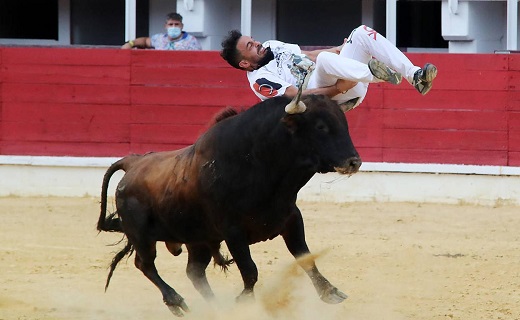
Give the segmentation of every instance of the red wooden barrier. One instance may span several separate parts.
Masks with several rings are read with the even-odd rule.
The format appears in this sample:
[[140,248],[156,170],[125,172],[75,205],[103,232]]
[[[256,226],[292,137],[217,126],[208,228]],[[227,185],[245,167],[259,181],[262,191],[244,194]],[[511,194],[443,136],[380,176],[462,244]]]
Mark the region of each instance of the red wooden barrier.
[[[0,155],[98,156],[123,156],[127,154],[174,149],[191,144],[206,128],[214,114],[226,106],[245,108],[259,101],[250,90],[244,73],[228,66],[215,51],[178,52],[143,50],[2,47],[0,53]],[[407,54],[413,62],[420,66],[429,61],[436,64],[439,71],[433,90],[426,96],[422,96],[406,83],[396,86],[381,84],[372,85],[363,104],[347,114],[352,136],[364,161],[520,166],[520,55],[466,54]]]

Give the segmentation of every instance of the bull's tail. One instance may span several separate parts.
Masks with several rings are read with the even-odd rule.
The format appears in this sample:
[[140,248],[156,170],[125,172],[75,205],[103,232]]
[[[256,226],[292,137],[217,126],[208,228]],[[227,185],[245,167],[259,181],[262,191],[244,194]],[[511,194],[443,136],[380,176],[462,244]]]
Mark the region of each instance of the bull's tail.
[[111,263],[110,268],[109,274],[108,274],[106,283],[105,288],[105,293],[107,289],[114,271],[117,265],[126,255],[130,256],[133,252],[134,249],[131,243],[127,241],[127,243],[125,247],[115,255]]
[[101,200],[101,210],[97,225],[97,231],[119,232],[123,232],[121,222],[117,214],[117,211],[112,213],[107,217],[107,195],[109,182],[113,174],[119,170],[123,170],[126,172],[129,164],[132,160],[138,157],[138,155],[133,155],[121,159],[111,165],[107,170],[104,176],[102,185]]

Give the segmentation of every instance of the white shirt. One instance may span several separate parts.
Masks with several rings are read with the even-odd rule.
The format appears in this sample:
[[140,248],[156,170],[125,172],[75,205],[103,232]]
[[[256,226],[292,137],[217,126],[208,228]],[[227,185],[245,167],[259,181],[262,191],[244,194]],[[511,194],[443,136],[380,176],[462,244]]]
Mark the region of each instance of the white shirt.
[[256,70],[247,72],[247,76],[252,90],[261,100],[265,100],[274,97],[283,95],[288,87],[292,85],[298,87],[300,77],[303,77],[302,70],[293,65],[293,58],[295,54],[301,54],[301,50],[298,45],[285,43],[275,40],[270,40],[263,43],[263,47],[270,47],[274,55],[274,59],[264,66]]

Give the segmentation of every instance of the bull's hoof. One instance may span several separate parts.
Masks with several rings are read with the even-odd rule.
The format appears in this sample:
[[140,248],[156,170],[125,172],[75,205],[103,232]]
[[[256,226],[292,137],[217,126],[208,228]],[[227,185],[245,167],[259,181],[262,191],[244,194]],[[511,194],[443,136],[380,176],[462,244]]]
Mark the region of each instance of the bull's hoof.
[[250,302],[255,300],[254,293],[252,290],[246,290],[244,289],[240,295],[236,297],[236,302],[241,303],[246,302]]
[[345,300],[348,296],[344,293],[338,290],[338,289],[334,287],[326,292],[325,292],[321,295],[320,296],[321,300],[329,304],[336,304],[340,303]]
[[175,316],[179,317],[183,317],[185,313],[190,311],[187,305],[184,301],[184,299],[178,294],[174,296],[164,300],[165,303],[169,309]]

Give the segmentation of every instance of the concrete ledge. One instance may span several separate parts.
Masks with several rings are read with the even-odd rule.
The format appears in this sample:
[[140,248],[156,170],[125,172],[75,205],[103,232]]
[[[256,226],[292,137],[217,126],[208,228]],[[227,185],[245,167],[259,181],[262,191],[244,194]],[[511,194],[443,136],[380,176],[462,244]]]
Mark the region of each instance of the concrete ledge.
[[[447,165],[437,164],[363,163],[361,172],[350,177],[342,176],[333,173],[316,175],[300,192],[299,197],[304,200],[341,202],[364,201],[390,202],[463,203],[486,205],[520,205],[520,167]],[[103,176],[109,165],[120,158],[41,157],[29,156],[0,156],[0,196],[99,196]],[[118,172],[112,177],[109,194],[113,195],[115,187],[124,173]]]

